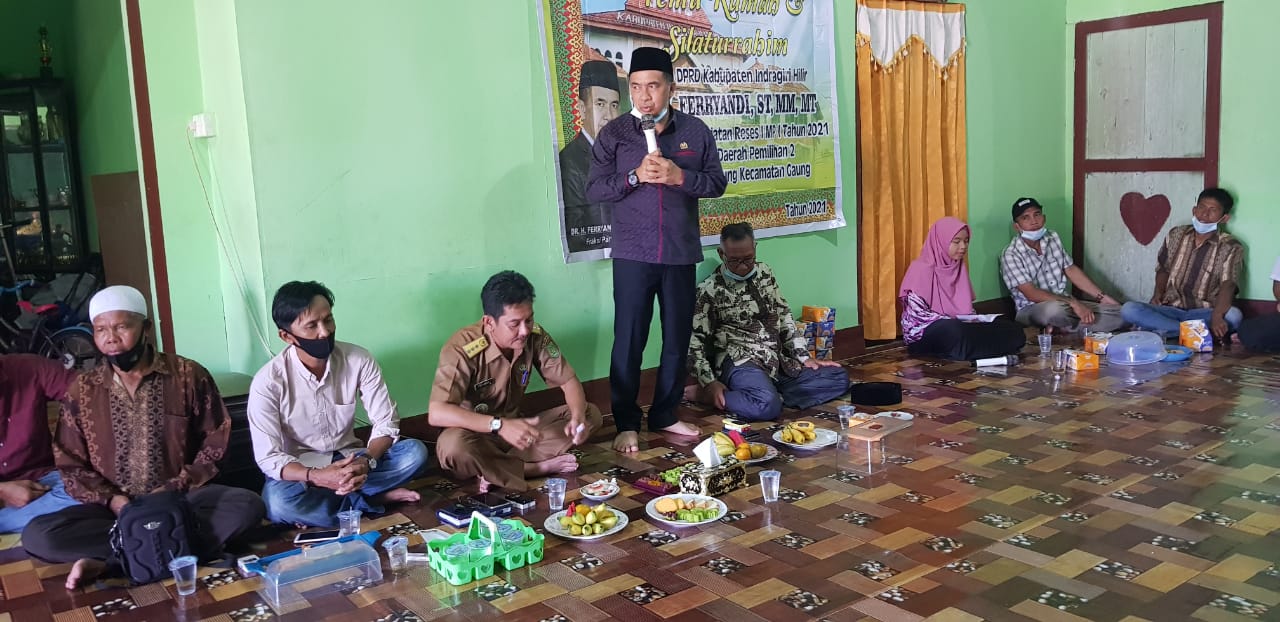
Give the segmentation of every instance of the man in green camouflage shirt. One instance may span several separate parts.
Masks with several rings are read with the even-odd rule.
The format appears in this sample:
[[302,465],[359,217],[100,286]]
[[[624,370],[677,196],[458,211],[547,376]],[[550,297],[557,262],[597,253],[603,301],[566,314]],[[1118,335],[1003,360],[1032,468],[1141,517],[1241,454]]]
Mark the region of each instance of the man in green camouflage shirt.
[[802,409],[837,398],[847,391],[850,384],[847,372],[836,362],[810,359],[803,336],[797,329],[770,267],[756,261],[756,243],[751,226],[744,222],[723,227],[718,254],[723,264],[698,285],[689,358],[691,371],[701,387],[686,392],[686,398],[699,400],[747,421],[776,420],[783,406]]

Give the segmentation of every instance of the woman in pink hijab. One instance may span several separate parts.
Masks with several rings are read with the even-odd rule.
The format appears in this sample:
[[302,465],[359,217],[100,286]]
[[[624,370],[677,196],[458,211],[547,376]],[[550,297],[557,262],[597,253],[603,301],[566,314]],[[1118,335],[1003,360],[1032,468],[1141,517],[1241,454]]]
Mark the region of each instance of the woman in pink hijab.
[[1020,325],[1005,318],[997,318],[991,322],[982,322],[975,318],[973,290],[964,260],[970,240],[970,230],[962,220],[946,216],[931,225],[921,254],[909,265],[898,294],[904,309],[901,323],[904,340],[911,354],[917,356],[934,356],[955,360],[972,360],[1016,353],[1026,344],[1026,337]]

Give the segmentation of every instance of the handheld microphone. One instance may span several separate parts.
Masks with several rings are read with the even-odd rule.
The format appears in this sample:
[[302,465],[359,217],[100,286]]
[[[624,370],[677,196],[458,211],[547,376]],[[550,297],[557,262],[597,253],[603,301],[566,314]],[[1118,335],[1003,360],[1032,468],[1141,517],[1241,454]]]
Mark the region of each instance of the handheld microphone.
[[645,135],[647,145],[648,153],[651,153],[659,151],[656,139],[656,123],[653,115],[645,114],[641,120],[641,128]]

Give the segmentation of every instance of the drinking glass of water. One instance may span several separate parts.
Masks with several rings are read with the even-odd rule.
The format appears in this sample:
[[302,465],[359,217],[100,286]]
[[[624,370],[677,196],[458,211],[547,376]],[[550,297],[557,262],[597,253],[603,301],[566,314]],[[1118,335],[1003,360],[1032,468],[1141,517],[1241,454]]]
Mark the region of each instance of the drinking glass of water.
[[760,472],[760,477],[763,499],[766,502],[773,502],[778,501],[779,497],[780,483],[780,472],[775,470],[765,470]]
[[555,511],[563,509],[567,480],[560,478],[548,478],[545,484],[548,496],[548,501],[550,510]]
[[196,581],[197,559],[195,556],[182,556],[174,559],[167,565],[173,574],[175,582],[175,586],[179,594],[184,596],[193,594],[196,590]]

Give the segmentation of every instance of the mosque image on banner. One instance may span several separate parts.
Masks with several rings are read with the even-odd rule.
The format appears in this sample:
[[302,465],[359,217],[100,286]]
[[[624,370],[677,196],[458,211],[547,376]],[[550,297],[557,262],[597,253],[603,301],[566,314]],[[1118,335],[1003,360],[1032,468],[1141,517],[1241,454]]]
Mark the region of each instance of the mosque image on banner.
[[833,0],[540,0],[545,38],[548,83],[552,96],[553,133],[558,163],[563,250],[567,262],[608,258],[612,204],[591,204],[584,196],[594,136],[607,122],[630,111],[626,70],[633,48],[662,47],[672,55],[677,87],[671,105],[706,122],[715,136],[728,183],[724,197],[700,201],[700,225],[703,245],[716,244],[723,224],[750,221],[759,238],[845,226],[840,200],[840,175],[835,93]]

